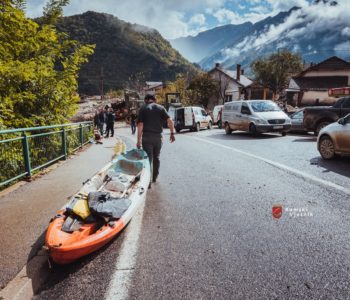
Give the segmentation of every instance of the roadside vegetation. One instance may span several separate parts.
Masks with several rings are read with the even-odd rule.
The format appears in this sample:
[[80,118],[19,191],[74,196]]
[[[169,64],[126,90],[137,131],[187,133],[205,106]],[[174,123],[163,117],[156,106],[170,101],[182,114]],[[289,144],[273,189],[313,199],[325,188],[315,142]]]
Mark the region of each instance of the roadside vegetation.
[[77,92],[77,79],[79,70],[83,63],[88,62],[88,56],[93,53],[94,45],[84,45],[72,39],[66,34],[58,31],[55,26],[56,22],[62,17],[62,7],[67,4],[68,0],[50,0],[44,9],[43,16],[37,22],[26,17],[24,11],[26,3],[20,0],[3,0],[0,16],[0,34],[1,38],[0,53],[0,128],[14,128],[46,125],[64,123],[75,113],[79,99]]
[[202,72],[192,76],[179,74],[174,82],[166,82],[166,88],[157,94],[160,101],[164,101],[166,93],[172,93],[176,92],[180,94],[181,103],[185,106],[199,105],[207,108],[210,99],[214,97],[218,99],[219,95],[219,86],[217,82],[213,79],[206,73]]
[[[27,17],[24,11],[27,1],[19,0],[2,0],[0,10],[0,129],[23,128],[66,123],[75,113],[79,99],[78,91],[78,72],[82,65],[88,61],[88,57],[94,52],[94,45],[84,45],[69,38],[68,34],[57,31],[55,23],[62,17],[62,8],[69,2],[65,0],[50,0],[44,8],[43,16],[35,21]],[[25,172],[23,143],[21,139],[16,139],[21,133],[13,133],[9,134],[2,134],[1,139],[6,142],[0,143],[0,182],[3,182]],[[54,128],[49,135],[28,138],[28,147],[32,168],[40,166],[62,155],[62,139],[61,128]],[[67,134],[67,152],[71,153],[79,144],[80,134],[79,130],[70,130]],[[84,131],[85,141],[90,133]],[[49,131],[43,130],[34,133],[44,133]]]
[[254,74],[255,80],[264,87],[271,89],[273,93],[275,98],[277,94],[281,94],[285,89],[288,85],[291,76],[298,73],[302,71],[303,65],[302,59],[300,55],[295,53],[290,52],[287,50],[282,50],[284,51],[279,51],[268,56],[267,57],[259,58],[252,62],[251,67]]

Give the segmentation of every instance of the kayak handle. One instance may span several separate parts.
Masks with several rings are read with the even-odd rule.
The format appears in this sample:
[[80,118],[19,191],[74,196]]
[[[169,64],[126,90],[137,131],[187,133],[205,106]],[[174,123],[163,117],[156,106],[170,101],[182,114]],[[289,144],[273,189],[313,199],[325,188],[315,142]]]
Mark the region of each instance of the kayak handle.
[[91,180],[89,179],[88,179],[81,184],[84,185]]

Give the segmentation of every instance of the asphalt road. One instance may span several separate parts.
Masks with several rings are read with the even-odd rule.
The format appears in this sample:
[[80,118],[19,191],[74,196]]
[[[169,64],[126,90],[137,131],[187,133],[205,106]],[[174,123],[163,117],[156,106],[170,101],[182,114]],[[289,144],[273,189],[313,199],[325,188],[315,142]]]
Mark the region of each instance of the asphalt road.
[[[343,159],[325,163],[320,159],[313,136],[294,135],[283,137],[276,135],[266,135],[256,138],[243,133],[237,133],[227,136],[219,129],[195,133],[185,132],[177,135],[176,143],[170,144],[166,133],[161,158],[161,172],[159,180],[148,192],[135,254],[130,250],[130,260],[134,260],[130,268],[118,270],[127,272],[127,279],[121,284],[127,299],[350,299],[350,232],[350,195],[346,189],[350,187],[350,159]],[[126,242],[135,229],[136,221],[132,220],[128,227],[115,240],[102,250],[71,265],[63,267],[55,266],[37,299],[104,299],[109,295],[117,263],[122,252],[128,253]],[[279,220],[272,217],[272,205],[281,204],[284,212]],[[135,145],[127,129],[120,129],[117,133],[124,137],[129,146]]]

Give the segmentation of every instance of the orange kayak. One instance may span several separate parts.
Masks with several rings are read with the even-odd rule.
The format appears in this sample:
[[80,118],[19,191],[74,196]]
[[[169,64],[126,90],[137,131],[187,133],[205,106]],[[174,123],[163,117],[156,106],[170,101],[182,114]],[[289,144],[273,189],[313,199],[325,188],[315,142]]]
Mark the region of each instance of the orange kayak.
[[[110,163],[83,185],[83,187],[64,208],[60,210],[52,220],[48,228],[45,241],[45,245],[53,261],[59,264],[67,264],[72,262],[99,249],[112,240],[128,223],[146,197],[146,193],[150,180],[150,167],[147,155],[143,150],[135,149],[120,156],[115,160]],[[106,200],[92,202],[94,194],[100,197],[110,197]],[[115,208],[123,199],[123,209]],[[104,204],[108,204],[108,210],[104,209]]]

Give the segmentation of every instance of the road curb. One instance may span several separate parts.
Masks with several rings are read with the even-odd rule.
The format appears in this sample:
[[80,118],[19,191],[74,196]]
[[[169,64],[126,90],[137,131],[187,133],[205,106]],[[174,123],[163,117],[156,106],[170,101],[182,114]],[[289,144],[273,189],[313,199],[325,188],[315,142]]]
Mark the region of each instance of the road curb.
[[10,281],[4,289],[0,291],[0,299],[9,300],[27,300],[31,299],[37,293],[49,274],[48,255],[45,250],[40,250],[24,267],[16,276],[15,278]]

